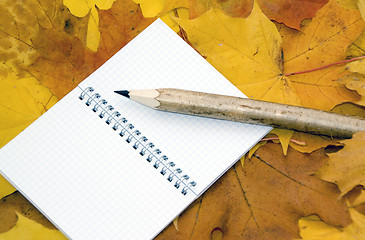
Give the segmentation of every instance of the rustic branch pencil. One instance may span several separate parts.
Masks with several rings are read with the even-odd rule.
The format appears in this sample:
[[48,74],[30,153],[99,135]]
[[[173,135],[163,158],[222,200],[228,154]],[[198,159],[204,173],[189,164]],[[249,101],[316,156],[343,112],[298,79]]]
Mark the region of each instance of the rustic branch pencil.
[[115,92],[154,109],[192,115],[254,124],[271,126],[277,128],[289,129],[321,135],[326,135],[332,137],[351,138],[354,133],[361,131],[365,131],[365,119],[353,116],[344,115],[312,109],[263,101],[213,94],[198,92],[176,89],[149,89],[147,90],[131,90],[115,91]]

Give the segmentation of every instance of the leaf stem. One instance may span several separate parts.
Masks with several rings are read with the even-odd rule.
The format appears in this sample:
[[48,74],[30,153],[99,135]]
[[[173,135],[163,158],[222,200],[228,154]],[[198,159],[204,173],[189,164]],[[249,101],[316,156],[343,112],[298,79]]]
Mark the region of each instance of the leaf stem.
[[308,70],[284,74],[284,76],[290,76],[295,75],[302,74],[319,70],[327,68],[332,66],[346,63],[358,60],[363,59],[365,58],[365,56],[359,56],[361,57],[357,57],[350,59],[334,63],[320,67]]

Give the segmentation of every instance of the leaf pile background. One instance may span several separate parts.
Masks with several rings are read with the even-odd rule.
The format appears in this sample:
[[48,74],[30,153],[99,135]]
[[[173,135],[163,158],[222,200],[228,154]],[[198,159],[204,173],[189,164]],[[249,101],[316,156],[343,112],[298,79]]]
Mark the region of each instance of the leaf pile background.
[[[157,18],[161,18],[241,91],[251,98],[302,106],[365,117],[364,99],[365,95],[365,0],[316,0],[304,1],[274,0],[229,0],[225,1],[211,0],[62,0],[25,0],[16,1],[5,0],[0,3],[0,148],[34,121]],[[364,239],[365,219],[365,184],[364,133],[355,134],[352,139],[342,140],[279,129],[275,129],[256,146],[160,234],[156,239]],[[0,177],[0,239],[66,239],[57,229],[17,191],[4,178]]]

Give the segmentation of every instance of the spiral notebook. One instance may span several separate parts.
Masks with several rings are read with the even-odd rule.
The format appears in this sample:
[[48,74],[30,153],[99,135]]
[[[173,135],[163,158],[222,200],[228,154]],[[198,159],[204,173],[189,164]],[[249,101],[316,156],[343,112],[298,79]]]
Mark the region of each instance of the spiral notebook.
[[30,126],[0,150],[0,172],[54,224],[70,239],[151,239],[161,232],[167,225],[206,190],[245,153],[269,131],[270,127],[265,127],[157,111],[146,107],[115,94],[114,90],[129,89],[176,88],[238,96],[244,95],[228,81],[193,49],[160,20],[156,21],[140,34]]

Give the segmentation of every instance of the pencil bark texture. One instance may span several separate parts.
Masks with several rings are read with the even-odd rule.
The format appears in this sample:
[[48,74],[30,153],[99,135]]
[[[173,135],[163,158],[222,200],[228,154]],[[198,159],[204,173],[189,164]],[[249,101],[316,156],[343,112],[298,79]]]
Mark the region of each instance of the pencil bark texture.
[[159,96],[155,98],[160,104],[156,109],[161,110],[226,120],[262,125],[267,125],[272,127],[289,129],[334,137],[349,138],[355,133],[359,131],[365,131],[365,119],[312,109],[262,101],[212,94],[175,89],[157,89]]

